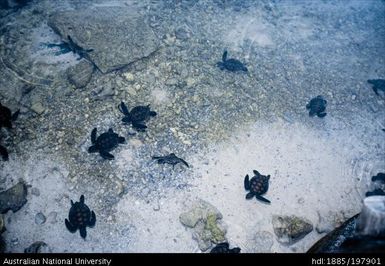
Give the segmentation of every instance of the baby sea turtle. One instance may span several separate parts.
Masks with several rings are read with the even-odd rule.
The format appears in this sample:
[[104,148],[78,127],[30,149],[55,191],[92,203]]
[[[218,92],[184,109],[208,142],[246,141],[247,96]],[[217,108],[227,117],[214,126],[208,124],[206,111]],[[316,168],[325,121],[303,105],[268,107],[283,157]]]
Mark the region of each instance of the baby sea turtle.
[[120,137],[117,133],[114,133],[112,128],[109,129],[108,132],[103,133],[98,137],[96,137],[97,132],[97,128],[94,128],[91,133],[91,141],[93,145],[89,147],[88,152],[90,153],[99,152],[101,156],[105,159],[114,159],[114,156],[112,154],[108,153],[115,148],[120,144],[125,142],[125,138],[124,137]]
[[72,200],[71,201],[71,207],[69,213],[68,219],[65,219],[65,224],[68,230],[72,233],[74,233],[79,229],[82,238],[86,238],[87,232],[86,233],[86,228],[87,226],[92,228],[95,225],[96,221],[96,217],[94,212],[90,210],[88,206],[84,203],[84,195],[81,195],[80,200],[80,202],[75,202],[74,204]]
[[378,91],[380,90],[384,92],[385,92],[385,80],[383,79],[375,79],[371,80],[366,81],[374,86],[372,88],[376,95],[379,95]]
[[145,121],[152,117],[156,116],[158,114],[154,111],[150,111],[150,105],[144,106],[137,106],[130,110],[129,112],[127,106],[122,101],[118,108],[123,113],[125,117],[121,120],[125,123],[131,123],[134,129],[138,130],[139,131],[143,131],[148,127],[145,125]]
[[251,191],[246,195],[246,199],[250,199],[254,196],[258,199],[264,202],[269,203],[270,203],[270,201],[261,196],[263,194],[267,192],[269,184],[270,175],[265,176],[260,174],[257,170],[253,170],[254,175],[249,181],[249,175],[246,175],[244,181],[244,186],[247,191]]
[[310,100],[310,102],[306,105],[306,109],[310,110],[309,112],[309,116],[314,117],[312,116],[316,115],[321,118],[326,116],[325,109],[326,109],[327,101],[320,95],[318,95],[318,96]]
[[240,253],[241,249],[237,247],[235,248],[229,249],[229,243],[225,242],[224,242],[216,245],[210,252],[211,253]]
[[16,120],[18,116],[20,111],[19,110],[12,114],[10,109],[9,108],[4,106],[0,103],[0,128],[3,127],[5,127],[11,129],[12,127],[12,122]]
[[68,49],[80,56],[76,59],[79,60],[83,58],[84,58],[90,61],[88,53],[93,51],[93,49],[85,49],[81,47],[73,41],[71,37],[69,35],[67,36],[68,42],[64,42],[67,44]]
[[383,183],[385,183],[385,173],[378,173],[377,175],[372,177],[372,181],[374,182],[379,181]]
[[247,72],[248,71],[247,67],[245,67],[243,63],[236,59],[227,59],[227,50],[225,50],[222,57],[222,62],[218,62],[216,65],[222,70],[226,69],[227,70],[234,72],[239,71],[243,71]]
[[[7,107],[3,106],[0,102],[0,128],[3,127],[5,127],[11,129],[12,127],[12,122],[16,120],[19,114],[19,110],[12,114],[11,110]],[[6,161],[7,161],[9,157],[7,149],[4,146],[0,145],[0,154],[3,160]]]
[[154,156],[151,158],[157,160],[158,164],[163,164],[167,163],[172,165],[174,169],[174,167],[176,164],[181,163],[189,167],[188,163],[184,160],[178,157],[173,153],[170,154],[165,156]]

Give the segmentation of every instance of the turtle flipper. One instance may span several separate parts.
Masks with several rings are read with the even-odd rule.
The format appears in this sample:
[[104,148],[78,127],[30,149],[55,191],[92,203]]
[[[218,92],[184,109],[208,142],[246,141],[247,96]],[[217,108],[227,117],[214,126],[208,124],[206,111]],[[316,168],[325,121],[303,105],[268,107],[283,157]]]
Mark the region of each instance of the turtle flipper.
[[319,113],[316,115],[320,118],[321,118],[325,117],[327,113]]
[[75,233],[77,229],[77,227],[71,224],[68,220],[69,219],[65,219],[65,223],[66,227],[71,233]]
[[84,200],[84,195],[81,195],[80,198],[80,203],[84,204],[85,198]]
[[12,116],[11,118],[13,122],[14,121],[18,118],[20,111],[21,110],[17,110]]
[[94,128],[91,133],[91,140],[92,144],[95,144],[96,140],[97,128]]
[[86,227],[82,227],[79,229],[80,233],[80,234],[82,238],[86,238],[87,234],[86,229]]
[[150,111],[149,115],[150,113],[150,116],[154,116],[153,117],[157,115],[158,114],[154,111]]
[[306,109],[310,109],[311,106],[309,102],[306,106]]
[[250,186],[249,175],[246,175],[244,181],[244,186],[245,190],[250,190]]
[[180,162],[181,162],[189,168],[189,166],[187,162],[185,160],[181,159],[180,158]]
[[252,192],[250,192],[246,195],[246,199],[250,199],[254,197],[252,196],[256,195]]
[[233,253],[236,254],[240,253],[241,249],[237,247],[238,248],[235,248],[229,249],[229,253]]
[[222,56],[222,60],[224,63],[227,59],[227,52],[228,54],[227,50],[225,50]]
[[257,170],[253,170],[253,172],[256,176],[260,176],[260,174]]
[[89,222],[88,225],[90,227],[94,227],[96,222],[96,216],[93,210],[91,213],[91,217]]
[[6,161],[7,161],[9,157],[8,152],[6,148],[0,145],[0,155],[1,155],[3,160]]
[[106,151],[100,151],[100,156],[101,154],[102,158],[110,160],[114,159],[114,156],[108,152]]
[[94,146],[89,147],[88,152],[90,153],[94,153],[98,151],[98,149],[96,145],[92,145]]
[[385,173],[379,173],[375,176],[372,176],[372,179],[371,179],[373,182],[380,181],[385,183]]
[[125,102],[121,102],[121,103],[118,107],[118,108],[124,115],[129,116],[130,113],[129,112],[127,106],[123,103]]
[[125,138],[123,137],[119,137],[118,140],[119,143],[124,143],[125,142]]
[[272,203],[270,201],[259,195],[255,195],[257,199],[258,200],[268,203]]

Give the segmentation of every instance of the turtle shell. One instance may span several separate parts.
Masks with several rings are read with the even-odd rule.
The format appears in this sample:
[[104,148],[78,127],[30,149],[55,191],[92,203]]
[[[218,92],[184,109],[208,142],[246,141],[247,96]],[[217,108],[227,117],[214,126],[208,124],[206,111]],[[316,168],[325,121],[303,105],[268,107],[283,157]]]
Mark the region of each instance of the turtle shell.
[[315,98],[311,99],[310,103],[307,105],[307,109],[310,109],[310,113],[312,114],[316,114],[324,112],[326,108],[327,102],[322,96],[318,96]]
[[261,175],[259,176],[254,176],[254,177],[250,179],[250,191],[258,195],[261,195],[267,192],[269,185],[268,180],[269,182],[269,176],[265,176]]
[[75,202],[72,206],[69,212],[69,220],[71,224],[80,228],[87,226],[89,224],[91,217],[91,212],[89,208],[86,204],[79,202]]
[[230,71],[247,71],[247,69],[239,60],[235,59],[229,59],[224,62],[224,64],[225,68]]
[[143,121],[147,119],[150,115],[150,107],[148,106],[135,106],[130,112],[131,120],[134,121]]
[[97,138],[96,143],[97,146],[100,150],[109,151],[116,147],[119,143],[119,137],[117,133],[116,133],[107,132],[102,134]]

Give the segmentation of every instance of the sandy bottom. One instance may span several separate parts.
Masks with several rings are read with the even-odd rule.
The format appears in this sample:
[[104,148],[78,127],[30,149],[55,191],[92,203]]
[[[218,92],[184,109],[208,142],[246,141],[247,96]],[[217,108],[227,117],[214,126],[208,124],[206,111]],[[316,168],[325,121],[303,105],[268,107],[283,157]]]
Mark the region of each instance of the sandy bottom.
[[[384,169],[383,152],[385,146],[378,131],[369,136],[367,128],[348,129],[331,116],[310,124],[279,121],[270,123],[258,122],[234,134],[230,139],[210,146],[199,154],[193,155],[188,159],[192,167],[185,170],[186,179],[190,179],[191,186],[185,189],[171,190],[165,195],[144,200],[136,198],[128,192],[114,208],[114,214],[106,218],[99,218],[95,227],[89,230],[86,241],[67,232],[63,222],[68,214],[69,200],[79,196],[76,190],[64,182],[66,171],[59,161],[34,155],[29,158],[23,166],[14,165],[17,161],[11,161],[4,167],[5,171],[24,180],[33,187],[38,187],[42,193],[38,196],[28,195],[28,203],[17,213],[6,213],[7,231],[4,235],[12,252],[19,252],[35,241],[41,240],[47,242],[53,252],[200,252],[191,232],[179,222],[179,215],[188,209],[192,201],[200,198],[213,204],[223,215],[223,222],[227,230],[227,237],[232,246],[240,246],[243,252],[261,252],[255,242],[255,234],[263,231],[270,232],[273,240],[271,252],[304,252],[323,235],[314,231],[300,241],[290,247],[282,245],[276,240],[272,225],[272,215],[295,215],[308,218],[315,227],[330,228],[360,211],[363,195],[368,189],[370,176]],[[243,179],[246,174],[252,174],[253,168],[264,174],[271,174],[269,191],[265,195],[271,202],[270,206],[255,200],[245,200],[246,193],[243,187]],[[37,212],[43,212],[48,218],[44,225],[35,224],[34,219]],[[99,199],[94,195],[90,195],[86,202],[92,208]],[[105,210],[94,209],[97,214]],[[45,177],[47,172],[55,173]]]

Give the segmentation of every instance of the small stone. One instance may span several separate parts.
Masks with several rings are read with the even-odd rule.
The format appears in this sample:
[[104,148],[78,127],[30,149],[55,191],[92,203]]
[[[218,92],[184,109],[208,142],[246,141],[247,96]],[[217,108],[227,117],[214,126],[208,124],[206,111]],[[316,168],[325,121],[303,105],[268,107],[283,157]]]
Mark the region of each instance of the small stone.
[[12,238],[11,240],[11,244],[14,246],[18,245],[19,241],[18,243],[18,238]]
[[43,213],[40,212],[36,214],[35,219],[35,223],[39,225],[44,224],[46,220],[46,218]]
[[186,40],[190,38],[190,33],[187,28],[181,27],[180,27],[175,30],[175,37],[180,40]]
[[154,211],[159,211],[160,210],[160,206],[159,202],[156,202],[153,208]]
[[26,197],[27,195],[27,187],[24,182],[20,182],[8,190],[7,190],[0,193],[0,213],[4,213],[11,209],[14,212],[18,211],[27,201]]
[[199,248],[203,251],[205,251],[211,247],[213,243],[220,243],[225,241],[226,239],[225,235],[226,231],[221,225],[219,220],[222,219],[222,215],[214,206],[207,202],[202,200],[194,202],[192,207],[189,211],[182,213],[179,217],[181,223],[187,227],[193,228],[193,237],[198,243]]
[[132,73],[128,72],[126,73],[123,74],[123,75],[126,80],[130,82],[134,81],[134,75]]
[[186,81],[187,87],[190,87],[194,85],[195,83],[196,82],[194,78],[190,77],[188,77]]
[[68,68],[66,72],[67,74],[68,81],[72,84],[78,89],[83,88],[88,84],[91,78],[94,71],[94,67],[91,63],[86,60],[82,60],[76,65]]
[[40,115],[41,114],[45,111],[45,109],[42,104],[41,102],[36,102],[32,104],[31,109],[34,112]]
[[31,189],[31,194],[35,196],[40,196],[40,192],[39,189],[34,187],[34,188]]
[[352,94],[351,98],[353,101],[356,100],[357,96],[356,94]]
[[24,253],[50,253],[52,252],[48,245],[45,242],[41,241],[37,241],[32,244],[27,248],[24,251]]
[[313,226],[311,222],[306,219],[294,216],[295,215],[289,216],[280,216],[274,215],[272,220],[274,230],[279,242],[286,245],[291,245],[295,243],[303,238],[313,230]]

